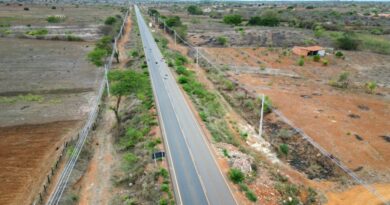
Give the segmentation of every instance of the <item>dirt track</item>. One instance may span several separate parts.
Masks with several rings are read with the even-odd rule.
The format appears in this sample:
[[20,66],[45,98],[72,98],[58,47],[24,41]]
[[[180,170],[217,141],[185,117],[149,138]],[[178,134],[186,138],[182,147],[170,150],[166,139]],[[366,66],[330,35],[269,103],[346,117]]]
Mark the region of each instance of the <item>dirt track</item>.
[[118,66],[121,68],[124,68],[128,62],[129,60],[128,54],[129,50],[126,47],[127,43],[130,41],[130,37],[132,26],[132,20],[130,14],[126,20],[126,23],[124,29],[124,34],[120,40],[119,40],[118,44],[119,56],[119,60],[120,62]]

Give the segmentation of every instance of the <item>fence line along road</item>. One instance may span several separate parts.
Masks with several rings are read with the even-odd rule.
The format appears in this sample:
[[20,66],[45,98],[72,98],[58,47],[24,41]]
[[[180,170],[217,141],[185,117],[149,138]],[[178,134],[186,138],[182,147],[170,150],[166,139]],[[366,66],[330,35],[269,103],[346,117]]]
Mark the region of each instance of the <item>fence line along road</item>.
[[[328,158],[341,169],[346,173],[357,183],[361,185],[372,194],[385,205],[389,205],[390,203],[387,202],[383,195],[378,192],[374,187],[367,183],[362,179],[360,178],[350,169],[347,166],[332,155],[320,145],[317,143],[309,136],[300,129],[298,128],[289,120],[278,110],[272,109],[284,122],[288,124],[292,127],[306,140],[321,152],[325,156]],[[165,33],[168,29],[174,35],[175,43],[177,38],[186,46],[191,50],[195,50],[195,55],[196,63],[199,64],[199,58],[203,58],[203,60],[207,62],[210,66],[215,68],[219,71],[223,70],[219,66],[217,62],[213,62],[206,57],[196,46],[187,41],[179,35],[177,33],[174,29],[167,26],[165,20],[157,16],[154,16],[155,24],[156,22],[159,28],[161,22],[163,25],[163,29]]]
[[98,93],[94,102],[93,108],[88,117],[86,123],[82,129],[79,133],[76,145],[71,155],[64,168],[52,194],[48,200],[47,205],[56,205],[58,204],[65,189],[72,171],[75,165],[84,145],[89,132],[93,126],[99,112],[100,104],[103,93],[106,85],[108,90],[107,70],[111,69],[113,59],[117,50],[117,42],[122,36],[125,23],[129,14],[129,9],[124,18],[119,32],[117,36],[115,37],[113,45],[112,53],[108,60],[105,61],[107,62],[104,66],[105,70],[103,79],[101,81]]

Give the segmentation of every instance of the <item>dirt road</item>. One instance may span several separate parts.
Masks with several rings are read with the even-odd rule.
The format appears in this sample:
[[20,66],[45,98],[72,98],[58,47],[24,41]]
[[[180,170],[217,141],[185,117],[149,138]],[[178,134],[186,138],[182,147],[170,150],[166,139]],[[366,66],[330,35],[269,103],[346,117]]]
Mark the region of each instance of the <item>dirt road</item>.
[[131,16],[129,15],[126,20],[126,22],[124,28],[124,33],[122,37],[119,41],[118,43],[119,59],[120,62],[118,66],[121,68],[125,68],[126,65],[129,59],[128,56],[128,50],[126,47],[127,43],[130,41],[131,25],[132,25]]
[[115,166],[114,162],[120,159],[116,160],[115,151],[113,144],[113,138],[111,130],[114,125],[115,121],[115,117],[112,111],[106,107],[102,112],[102,118],[99,122],[97,129],[92,137],[94,142],[93,144],[95,148],[93,156],[90,162],[87,170],[83,178],[81,183],[81,187],[79,203],[80,205],[97,204],[110,204],[110,200],[112,195],[112,191],[113,187],[110,179],[113,172]]

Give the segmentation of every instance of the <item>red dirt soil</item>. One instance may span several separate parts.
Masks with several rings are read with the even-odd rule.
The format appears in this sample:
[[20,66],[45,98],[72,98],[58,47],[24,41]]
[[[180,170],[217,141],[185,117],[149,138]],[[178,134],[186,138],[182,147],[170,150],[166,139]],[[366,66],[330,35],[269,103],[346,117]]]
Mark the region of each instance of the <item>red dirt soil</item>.
[[62,145],[67,137],[72,135],[71,130],[78,126],[79,121],[63,121],[44,124],[32,125],[24,125],[9,127],[0,127],[0,182],[0,204],[14,205],[26,204],[30,204],[40,191],[43,183],[46,179],[46,174],[42,173],[49,173],[50,169],[54,164],[57,157],[60,153],[62,149],[57,149]]

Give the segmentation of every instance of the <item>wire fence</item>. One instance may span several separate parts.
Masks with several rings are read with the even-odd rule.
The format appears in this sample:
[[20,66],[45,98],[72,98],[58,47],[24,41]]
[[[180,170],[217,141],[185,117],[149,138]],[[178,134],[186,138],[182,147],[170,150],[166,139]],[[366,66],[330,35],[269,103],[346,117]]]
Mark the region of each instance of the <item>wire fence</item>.
[[[390,204],[389,201],[388,203],[382,194],[381,194],[372,186],[359,177],[350,169],[342,162],[335,157],[320,145],[317,143],[308,135],[302,130],[297,127],[278,110],[276,109],[272,109],[273,112],[282,119],[285,123],[291,126],[303,139],[307,141],[329,159],[337,166],[347,174],[357,183],[361,185],[374,195],[378,199],[384,204]],[[167,26],[165,20],[157,16],[154,16],[154,22],[162,29],[167,33],[173,36],[175,42],[175,46],[179,42],[186,46],[189,50],[188,52],[191,57],[193,57],[195,62],[202,67],[209,69],[215,69],[219,72],[223,73],[224,68],[217,61],[213,61],[208,57],[206,57],[207,53],[198,47],[185,40],[184,38],[177,34],[176,30]]]
[[100,83],[98,91],[95,99],[93,102],[93,108],[90,112],[87,119],[85,124],[78,134],[78,135],[67,141],[58,149],[62,149],[61,153],[52,167],[50,171],[47,175],[46,179],[38,195],[35,199],[32,204],[35,205],[41,204],[44,202],[44,198],[48,192],[48,188],[50,184],[53,180],[55,173],[58,170],[60,162],[65,159],[65,155],[67,155],[68,148],[70,145],[74,145],[73,149],[69,149],[71,152],[62,172],[57,181],[53,191],[48,200],[46,205],[54,205],[58,204],[65,189],[69,180],[69,178],[80,154],[91,129],[95,129],[95,124],[100,108],[101,99],[102,99],[105,87],[107,88],[108,96],[109,94],[109,85],[107,77],[108,72],[111,68],[113,60],[118,51],[117,50],[117,44],[124,32],[124,27],[129,14],[129,9],[124,16],[123,22],[117,35],[114,39],[112,47],[112,52],[110,56],[106,58],[106,62],[104,66],[104,76]]

